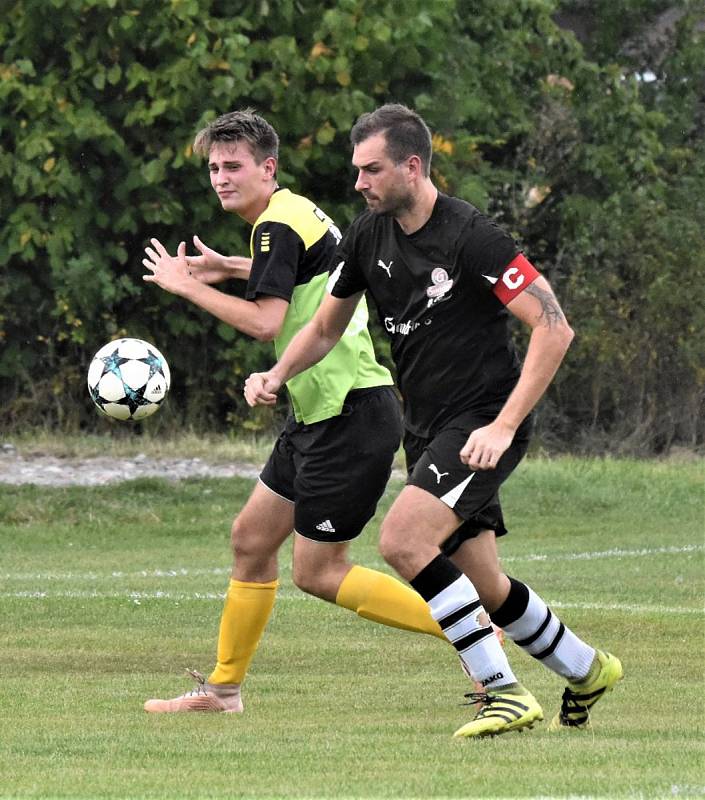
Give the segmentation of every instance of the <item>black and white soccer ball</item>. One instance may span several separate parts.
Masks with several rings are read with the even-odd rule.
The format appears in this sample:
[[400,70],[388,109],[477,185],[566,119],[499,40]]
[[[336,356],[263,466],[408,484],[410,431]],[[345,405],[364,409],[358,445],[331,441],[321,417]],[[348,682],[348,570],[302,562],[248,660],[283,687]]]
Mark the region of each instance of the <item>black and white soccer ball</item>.
[[91,398],[102,413],[117,420],[142,420],[157,411],[167,395],[170,384],[170,370],[165,358],[156,347],[145,341],[133,338],[124,338],[107,343],[94,356],[89,367],[87,381]]

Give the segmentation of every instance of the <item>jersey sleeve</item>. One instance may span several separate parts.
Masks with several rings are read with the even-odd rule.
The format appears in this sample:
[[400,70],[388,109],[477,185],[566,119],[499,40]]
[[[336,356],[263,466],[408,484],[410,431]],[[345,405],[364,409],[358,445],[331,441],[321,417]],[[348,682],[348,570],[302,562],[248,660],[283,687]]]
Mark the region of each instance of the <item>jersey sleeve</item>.
[[259,296],[275,296],[289,301],[296,285],[298,270],[305,252],[305,245],[300,236],[290,226],[283,223],[265,221],[256,227],[252,236],[252,265],[245,296],[250,301]]
[[482,289],[495,295],[504,306],[517,296],[539,276],[538,272],[523,254],[512,237],[484,215],[478,215],[469,227],[462,249],[462,257],[473,279]]
[[356,255],[357,250],[356,243],[356,227],[354,223],[344,235],[334,254],[330,269],[330,276],[327,286],[328,293],[337,298],[344,299],[367,289],[367,284],[364,274],[360,268],[359,261]]

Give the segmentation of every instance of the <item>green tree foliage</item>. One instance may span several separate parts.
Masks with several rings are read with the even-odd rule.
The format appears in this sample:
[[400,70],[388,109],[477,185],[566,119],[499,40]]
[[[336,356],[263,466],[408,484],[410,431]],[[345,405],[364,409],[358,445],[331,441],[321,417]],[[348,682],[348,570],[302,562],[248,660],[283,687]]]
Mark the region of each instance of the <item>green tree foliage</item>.
[[[611,39],[602,33],[600,41],[605,64],[584,61],[543,104],[544,122],[527,140],[545,174],[548,199],[535,209],[526,229],[545,240],[547,258],[578,336],[562,378],[565,390],[552,398],[566,431],[577,428],[584,447],[614,452],[660,452],[677,443],[692,447],[703,441],[703,401],[705,397],[704,349],[699,333],[705,323],[705,305],[697,300],[705,275],[700,253],[705,209],[705,152],[702,123],[705,106],[705,15],[697,4],[683,5],[675,17],[660,4],[656,16],[642,13],[630,39],[622,39],[611,53],[605,44]],[[655,51],[646,46],[662,19],[675,20],[671,31],[659,32],[661,47]],[[629,3],[630,14],[652,10],[654,2]],[[606,19],[612,19],[606,3],[600,4]]]
[[443,190],[458,194],[488,211],[511,230],[554,284],[578,333],[576,346],[542,410],[544,438],[630,452],[702,442],[703,353],[701,312],[692,298],[703,280],[696,240],[703,215],[703,41],[695,2],[686,8],[654,67],[656,81],[638,79],[649,66],[641,54],[623,55],[622,44],[665,5],[631,0],[612,37],[603,35],[582,47],[573,34],[556,25],[556,11],[580,11],[584,4],[526,0],[338,0],[337,4],[293,0],[15,0],[0,17],[0,310],[0,379],[7,427],[36,424],[85,429],[104,424],[91,409],[83,384],[87,362],[101,344],[121,334],[154,340],[173,366],[174,387],[168,415],[162,412],[148,425],[187,424],[199,429],[267,425],[267,414],[250,415],[240,399],[244,376],[271,363],[271,346],[255,343],[186,303],[142,282],[142,250],[151,235],[174,247],[195,234],[222,251],[247,253],[248,226],[219,209],[202,162],[190,151],[194,132],[225,110],[252,105],[274,124],[281,136],[280,182],[312,197],[344,228],[360,209],[349,161],[348,131],[359,114],[391,99],[409,104],[425,116],[434,131],[434,179]]

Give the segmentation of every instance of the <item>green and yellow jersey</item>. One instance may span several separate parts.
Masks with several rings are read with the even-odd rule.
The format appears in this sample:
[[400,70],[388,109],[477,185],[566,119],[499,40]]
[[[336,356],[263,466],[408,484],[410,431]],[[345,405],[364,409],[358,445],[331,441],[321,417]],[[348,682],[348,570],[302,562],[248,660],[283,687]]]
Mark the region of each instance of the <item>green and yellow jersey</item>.
[[[286,189],[278,189],[272,196],[267,208],[254,223],[251,238],[252,266],[246,292],[248,301],[263,296],[275,296],[288,300],[289,306],[282,328],[274,343],[278,359],[291,339],[312,317],[322,301],[340,234],[333,221],[309,200]],[[322,361],[286,382],[296,420],[307,425],[340,415],[346,395],[353,389],[392,385],[393,381],[389,371],[377,362],[367,326],[369,317],[366,302],[363,297],[342,338]]]

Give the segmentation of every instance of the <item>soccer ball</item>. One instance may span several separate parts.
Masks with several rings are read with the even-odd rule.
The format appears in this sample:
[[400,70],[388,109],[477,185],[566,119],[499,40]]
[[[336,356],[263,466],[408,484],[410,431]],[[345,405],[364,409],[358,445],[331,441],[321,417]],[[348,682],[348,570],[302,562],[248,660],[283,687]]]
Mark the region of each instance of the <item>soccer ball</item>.
[[123,338],[108,343],[95,354],[89,367],[87,381],[91,398],[102,413],[110,417],[121,420],[140,420],[153,414],[160,406],[166,397],[170,384],[170,370],[164,356],[152,345],[140,339]]

